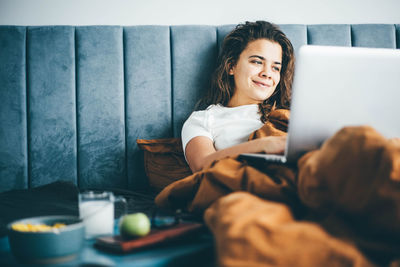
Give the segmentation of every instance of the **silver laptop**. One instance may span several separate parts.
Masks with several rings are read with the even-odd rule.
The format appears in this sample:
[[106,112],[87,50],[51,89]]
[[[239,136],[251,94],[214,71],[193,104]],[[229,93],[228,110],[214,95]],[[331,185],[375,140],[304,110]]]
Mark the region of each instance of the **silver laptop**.
[[319,148],[321,144],[344,126],[370,125],[387,138],[400,137],[400,50],[390,49],[320,46],[301,46],[296,60],[291,109],[286,148],[284,155],[256,154],[241,154],[241,157],[279,162],[295,162],[303,154],[308,151]]

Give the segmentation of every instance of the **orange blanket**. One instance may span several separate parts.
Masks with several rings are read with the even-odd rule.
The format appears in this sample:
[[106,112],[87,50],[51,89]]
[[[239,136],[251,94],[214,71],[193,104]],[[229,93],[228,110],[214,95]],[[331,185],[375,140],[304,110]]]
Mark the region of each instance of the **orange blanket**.
[[[342,130],[332,137],[318,150],[310,152],[300,159],[296,168],[273,164],[265,165],[261,171],[235,158],[227,158],[213,163],[210,167],[167,186],[156,198],[156,204],[161,207],[185,208],[194,213],[203,214],[206,223],[214,234],[219,266],[343,266],[360,266],[387,265],[400,255],[400,142],[386,139],[369,127],[350,127]],[[288,113],[276,111],[269,122],[252,137],[256,138],[267,135],[285,134]]]

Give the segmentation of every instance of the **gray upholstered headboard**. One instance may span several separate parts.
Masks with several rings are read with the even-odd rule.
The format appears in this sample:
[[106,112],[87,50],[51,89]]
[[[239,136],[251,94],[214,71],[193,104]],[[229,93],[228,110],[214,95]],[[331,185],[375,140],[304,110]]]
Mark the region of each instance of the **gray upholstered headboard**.
[[[0,26],[0,191],[33,187],[59,180],[69,180],[84,188],[92,187],[103,188],[117,187],[134,189],[146,186],[142,156],[136,145],[136,138],[150,139],[179,136],[182,123],[191,112],[194,104],[206,88],[218,53],[218,48],[224,37],[234,25],[218,26],[48,26],[36,27],[14,26]],[[280,25],[292,41],[296,50],[303,44],[311,44],[400,48],[400,25],[387,24],[343,25],[292,25]]]

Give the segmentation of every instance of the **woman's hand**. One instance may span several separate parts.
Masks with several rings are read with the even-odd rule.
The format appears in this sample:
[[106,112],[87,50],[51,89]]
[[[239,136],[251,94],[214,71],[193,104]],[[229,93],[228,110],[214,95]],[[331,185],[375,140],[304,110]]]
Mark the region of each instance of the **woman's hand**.
[[270,136],[261,138],[263,141],[262,152],[266,153],[267,154],[283,154],[285,150],[286,144],[286,136]]

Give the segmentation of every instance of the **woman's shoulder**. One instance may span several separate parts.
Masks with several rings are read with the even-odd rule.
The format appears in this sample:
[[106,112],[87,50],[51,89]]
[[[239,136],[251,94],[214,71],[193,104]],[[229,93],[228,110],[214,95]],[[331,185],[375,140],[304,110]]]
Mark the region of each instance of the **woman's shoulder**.
[[221,104],[214,104],[210,105],[204,109],[198,110],[196,110],[191,113],[191,117],[202,117],[220,110],[224,108],[223,107]]
[[225,112],[233,112],[231,113],[237,112],[241,112],[244,110],[258,110],[258,105],[256,104],[251,104],[238,106],[232,107],[224,106],[221,104],[214,104],[209,106],[205,109],[208,111]]
[[224,108],[225,107],[221,104],[212,104],[208,106],[205,110],[206,111],[220,110]]
[[205,109],[200,110],[196,110],[192,112],[185,122],[185,124],[189,124],[195,122],[204,122],[209,115],[210,111],[210,110],[208,109],[212,107],[210,106]]
[[205,108],[205,109],[193,111],[191,114],[185,122],[185,124],[202,123],[200,124],[208,125],[210,120],[214,120],[216,118],[220,117],[221,112],[223,112],[223,108],[225,107],[220,104],[212,104]]
[[258,105],[246,105],[235,107],[227,107],[220,104],[213,104],[202,110],[193,111],[189,118],[190,119],[203,119],[205,120],[222,118],[235,118],[235,116],[254,116],[252,115],[258,116]]

